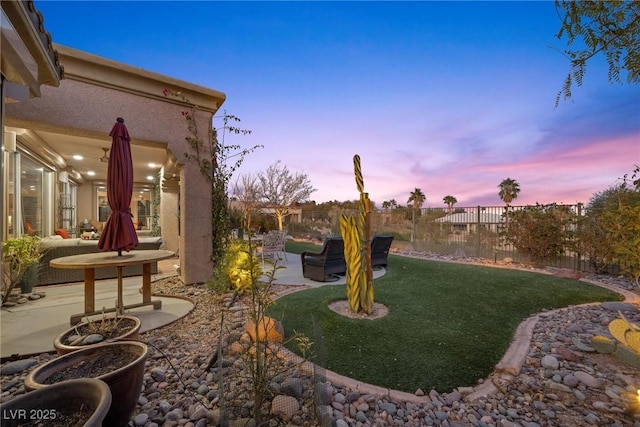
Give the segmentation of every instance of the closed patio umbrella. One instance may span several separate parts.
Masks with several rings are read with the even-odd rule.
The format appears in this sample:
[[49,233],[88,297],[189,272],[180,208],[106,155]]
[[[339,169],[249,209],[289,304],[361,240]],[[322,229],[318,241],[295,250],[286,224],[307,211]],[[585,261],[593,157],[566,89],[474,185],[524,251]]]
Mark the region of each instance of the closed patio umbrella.
[[112,138],[112,144],[108,163],[107,180],[107,197],[111,211],[99,240],[97,247],[103,251],[117,251],[120,257],[123,250],[128,252],[138,246],[138,238],[134,227],[130,210],[133,188],[133,169],[129,134],[122,118],[117,118],[117,122],[109,134]]

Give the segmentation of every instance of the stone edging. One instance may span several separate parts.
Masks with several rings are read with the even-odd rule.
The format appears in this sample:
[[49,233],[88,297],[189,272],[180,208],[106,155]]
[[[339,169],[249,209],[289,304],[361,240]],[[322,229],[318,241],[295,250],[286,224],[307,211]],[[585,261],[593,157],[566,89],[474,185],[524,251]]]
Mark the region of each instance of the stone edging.
[[[527,356],[533,335],[534,328],[540,318],[577,307],[592,306],[600,303],[591,303],[574,306],[565,307],[539,314],[534,315],[524,320],[518,327],[514,335],[513,341],[505,354],[487,380],[475,387],[471,393],[465,396],[466,401],[473,401],[490,396],[498,392],[502,388],[503,384],[511,382],[520,372]],[[624,296],[624,302],[635,303],[640,302],[640,296],[634,293],[616,286],[592,280],[582,278],[581,281],[605,288]]]

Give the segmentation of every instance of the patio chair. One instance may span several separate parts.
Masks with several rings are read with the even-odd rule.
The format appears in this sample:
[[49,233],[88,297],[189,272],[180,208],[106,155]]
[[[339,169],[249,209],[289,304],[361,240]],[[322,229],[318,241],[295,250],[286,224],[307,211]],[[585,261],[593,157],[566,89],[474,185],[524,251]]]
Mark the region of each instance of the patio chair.
[[262,240],[262,244],[256,249],[261,258],[264,267],[264,263],[265,257],[270,257],[275,263],[276,257],[287,260],[285,248],[286,234],[284,231],[273,230],[263,235]]
[[388,255],[394,237],[391,235],[377,235],[372,238],[371,244],[371,264],[374,269],[386,268]]
[[325,239],[322,251],[318,253],[306,251],[301,253],[301,257],[303,277],[316,281],[324,282],[329,281],[335,281],[339,279],[338,275],[342,275],[346,273],[346,264],[344,256],[344,243],[342,237],[332,237]]

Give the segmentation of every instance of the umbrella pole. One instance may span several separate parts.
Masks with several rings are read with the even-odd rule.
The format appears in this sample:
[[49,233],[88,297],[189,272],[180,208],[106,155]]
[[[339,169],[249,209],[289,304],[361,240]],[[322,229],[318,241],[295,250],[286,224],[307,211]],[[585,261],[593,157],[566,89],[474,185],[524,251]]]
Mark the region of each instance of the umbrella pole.
[[118,289],[117,314],[120,315],[124,315],[123,292],[123,268],[122,266],[118,266],[118,285],[117,283]]

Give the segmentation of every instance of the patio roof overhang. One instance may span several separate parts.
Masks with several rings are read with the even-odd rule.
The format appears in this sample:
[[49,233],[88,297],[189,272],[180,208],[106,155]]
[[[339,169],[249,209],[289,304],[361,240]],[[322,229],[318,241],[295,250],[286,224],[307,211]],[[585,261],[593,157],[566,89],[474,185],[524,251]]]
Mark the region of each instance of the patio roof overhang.
[[[64,67],[64,78],[59,88],[42,88],[42,97],[36,101],[8,105],[5,121],[8,130],[16,132],[27,147],[44,158],[51,158],[42,151],[48,147],[59,156],[50,164],[81,174],[80,180],[104,180],[106,176],[106,164],[98,160],[103,155],[102,148],[110,146],[106,131],[118,115],[122,116],[132,127],[132,150],[136,182],[146,181],[149,161],[164,166],[165,178],[175,179],[179,173],[179,161],[175,158],[181,158],[184,150],[175,148],[176,143],[184,140],[186,125],[180,113],[185,107],[184,102],[163,95],[164,87],[181,92],[191,103],[195,104],[202,115],[210,118],[227,98],[224,93],[61,45],[54,44],[55,51]],[[76,161],[71,158],[74,153],[84,156],[84,160]],[[84,174],[90,169],[97,174],[90,179]],[[176,153],[170,153],[172,147]]]
[[32,1],[1,1],[1,21],[0,42],[2,46],[1,65],[2,74],[5,81],[5,94],[7,101],[16,101],[41,96],[40,89],[41,85],[58,86],[65,72],[60,64],[58,56],[52,45],[50,34],[45,31],[42,16],[36,9]]

